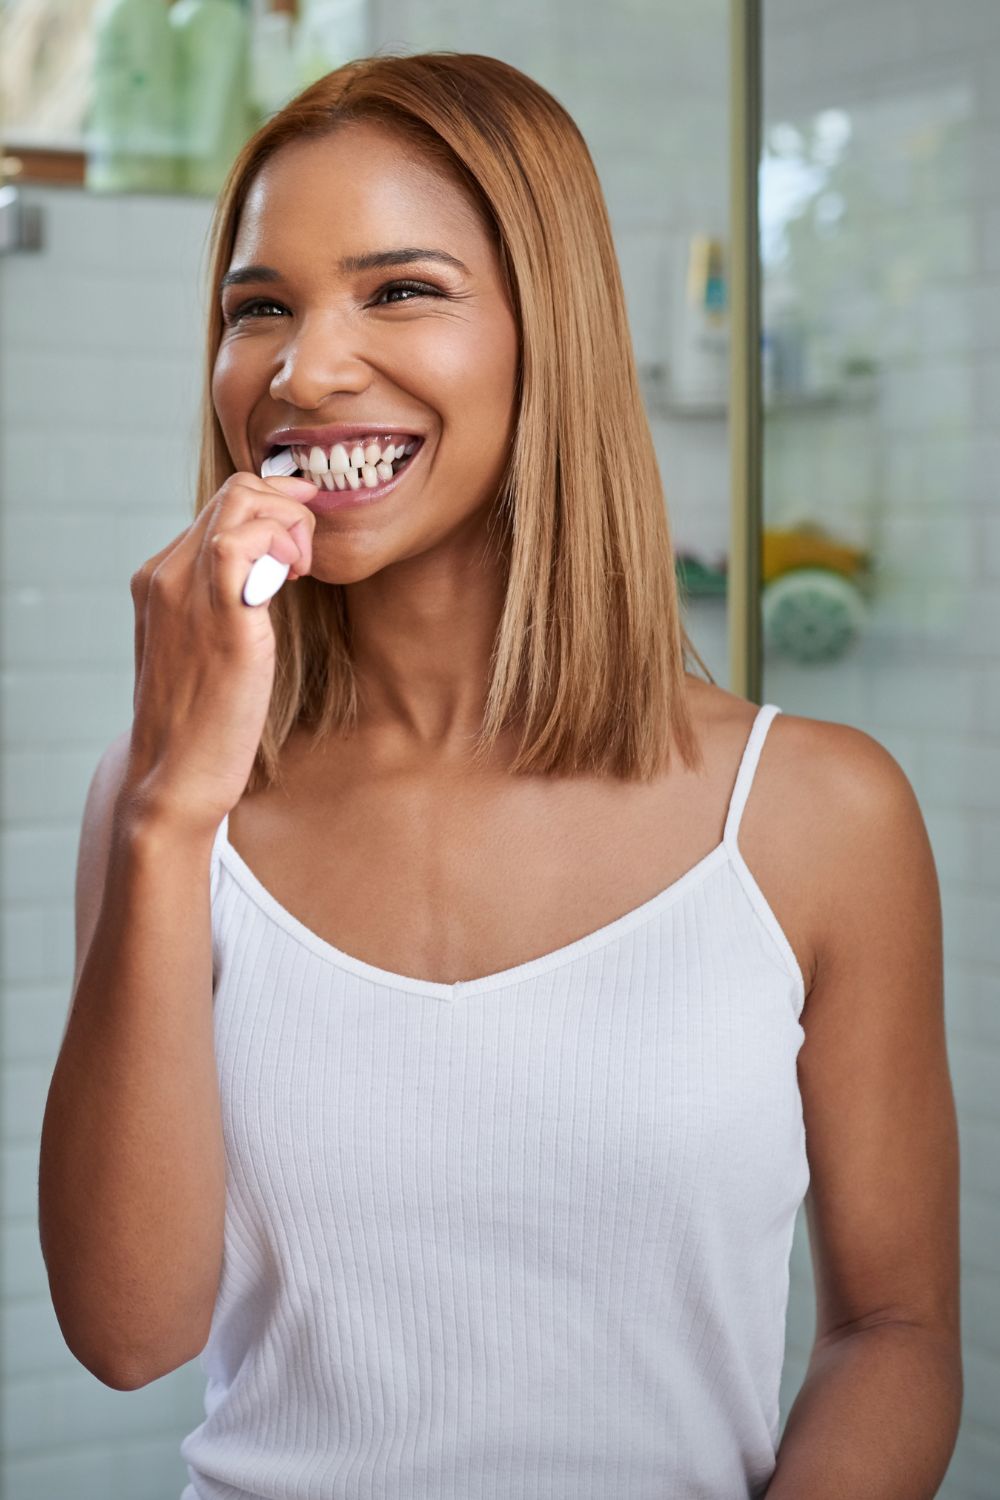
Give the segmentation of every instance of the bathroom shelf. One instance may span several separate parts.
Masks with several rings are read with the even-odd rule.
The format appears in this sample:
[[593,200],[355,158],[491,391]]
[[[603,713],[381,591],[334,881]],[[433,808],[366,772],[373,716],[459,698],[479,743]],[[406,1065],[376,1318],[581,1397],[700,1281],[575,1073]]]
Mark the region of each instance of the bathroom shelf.
[[727,576],[725,570],[711,566],[702,559],[685,552],[675,557],[675,576],[689,598],[697,597],[702,598],[712,597],[725,599],[727,590]]
[[[782,397],[764,405],[762,409],[764,417],[791,415],[842,409],[857,410],[872,407],[875,394],[869,389],[856,392],[813,393],[797,397]],[[660,413],[665,416],[675,417],[723,419],[728,415],[729,407],[722,403],[692,403],[667,400],[660,404]]]

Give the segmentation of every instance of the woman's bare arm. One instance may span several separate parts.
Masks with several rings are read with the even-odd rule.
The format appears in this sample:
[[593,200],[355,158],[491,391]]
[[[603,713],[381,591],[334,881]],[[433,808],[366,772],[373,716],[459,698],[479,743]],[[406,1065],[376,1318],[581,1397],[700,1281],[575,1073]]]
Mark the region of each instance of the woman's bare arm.
[[877,741],[851,726],[800,720],[802,783],[808,793],[801,847],[809,849],[817,895],[819,968],[801,1018],[806,1035],[799,1070],[811,1180],[805,1203],[816,1286],[816,1334],[807,1376],[788,1415],[767,1500],[823,1499],[862,1494],[869,1500],[928,1500],[937,1493],[957,1440],[963,1400],[960,1300],[959,1136],[948,1062],[944,1005],[942,909],[934,858],[919,803],[901,767]]
[[39,1226],[52,1300],[65,1340],[76,1358],[109,1387],[133,1390],[197,1356],[207,1339],[221,1269],[225,1195],[224,1151],[212,1024],[212,958],[209,885],[211,841],[139,808],[127,782],[128,732],[107,748],[91,782],[81,830],[76,889],[76,967],[72,1002],[44,1113],[39,1171]]

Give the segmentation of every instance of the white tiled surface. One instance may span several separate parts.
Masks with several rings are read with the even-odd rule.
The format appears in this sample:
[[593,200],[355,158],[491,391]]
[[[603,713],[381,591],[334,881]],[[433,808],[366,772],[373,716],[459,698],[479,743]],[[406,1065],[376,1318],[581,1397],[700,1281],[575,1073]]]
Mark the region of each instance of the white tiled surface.
[[[820,108],[851,108],[867,177],[882,196],[875,215],[855,214],[861,264],[883,269],[916,244],[920,263],[898,266],[891,286],[849,278],[825,310],[856,328],[877,327],[885,380],[875,428],[785,423],[783,444],[769,443],[769,520],[810,509],[803,496],[832,497],[829,514],[845,527],[876,527],[887,583],[868,635],[849,659],[819,670],[769,662],[765,696],[792,712],[856,723],[888,745],[916,785],[935,849],[945,902],[950,1053],[962,1125],[967,1411],[944,1495],[949,1500],[995,1500],[1000,1496],[1000,1318],[997,1064],[1000,706],[1000,540],[996,487],[1000,464],[1000,197],[995,168],[1000,122],[1000,9],[991,1],[886,0],[829,7],[816,0],[767,0],[768,118],[804,119]],[[100,751],[130,721],[132,681],[131,571],[189,520],[201,361],[201,276],[210,205],[177,198],[89,198],[80,192],[31,190],[45,211],[45,253],[0,261],[0,505],[2,588],[2,939],[3,1024],[2,1373],[5,1500],[176,1500],[186,1479],[177,1444],[200,1417],[201,1377],[196,1363],[136,1393],[107,1390],[68,1354],[49,1304],[36,1227],[37,1148],[42,1108],[65,1017],[72,966],[74,858],[84,793]],[[606,12],[527,1],[492,12],[401,0],[385,8],[378,44],[491,51],[530,71],[568,106],[588,138],[610,204],[640,362],[669,358],[674,278],[683,267],[687,233],[727,230],[725,3],[631,5],[609,29]],[[711,556],[726,550],[728,464],[724,422],[655,422],[675,540]],[[794,1244],[782,1417],[801,1381],[813,1326],[811,1269],[802,1215]],[[688,626],[715,674],[725,684],[725,612],[716,601],[693,601]],[[889,140],[871,103],[892,96],[916,133]],[[919,144],[935,106],[953,122],[947,145]],[[905,196],[914,152],[925,151],[919,202]]]
[[138,1392],[116,1392],[102,1385],[69,1354],[51,1307],[37,1233],[38,1142],[47,1089],[65,1020],[73,963],[73,893],[77,843],[84,796],[100,751],[131,720],[133,617],[129,578],[136,567],[189,520],[201,332],[200,259],[211,210],[206,202],[145,197],[94,199],[74,190],[28,190],[45,212],[45,251],[0,261],[0,549],[3,670],[2,723],[3,838],[0,889],[2,932],[2,1299],[3,1500],[176,1500],[188,1478],[178,1452],[180,1437],[201,1419],[202,1379],[196,1363]]
[[[867,628],[840,661],[811,669],[768,657],[764,696],[794,713],[857,724],[893,752],[917,790],[933,847],[942,891],[949,1054],[960,1122],[965,1402],[959,1442],[940,1494],[950,1500],[996,1500],[1000,1495],[1000,1200],[997,1168],[1000,1122],[996,1085],[1000,1046],[997,1000],[1000,977],[1000,590],[997,586],[1000,464],[1000,238],[996,83],[1000,67],[1000,7],[980,0],[943,8],[924,0],[888,0],[823,7],[806,0],[767,0],[765,15],[765,128],[788,123],[804,134],[821,110],[843,110],[853,133],[842,164],[821,190],[841,193],[847,214],[825,243],[798,224],[793,260],[807,315],[850,332],[852,350],[872,355],[880,364],[880,394],[870,413],[770,422],[766,430],[767,521],[796,510],[877,554],[880,581]],[[793,1286],[782,1396],[783,1420],[804,1373],[813,1326],[812,1277],[804,1219],[800,1217],[793,1254]]]

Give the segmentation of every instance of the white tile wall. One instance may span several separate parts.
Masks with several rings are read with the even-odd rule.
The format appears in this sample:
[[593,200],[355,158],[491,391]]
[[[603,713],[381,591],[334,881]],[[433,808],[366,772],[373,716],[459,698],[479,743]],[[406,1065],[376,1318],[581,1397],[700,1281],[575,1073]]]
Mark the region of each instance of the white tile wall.
[[[930,834],[942,890],[949,1053],[960,1123],[965,1401],[960,1439],[940,1494],[948,1500],[997,1500],[1000,1494],[1000,1197],[997,1173],[1000,1115],[997,1103],[1000,875],[1000,594],[996,586],[1000,469],[1000,223],[994,86],[1000,66],[1000,6],[972,1],[944,8],[925,0],[880,0],[818,8],[803,0],[772,0],[764,7],[766,125],[788,122],[803,131],[821,110],[844,110],[854,133],[837,187],[847,202],[843,228],[824,245],[800,232],[796,281],[804,290],[808,316],[847,327],[880,363],[880,395],[869,434],[849,436],[841,419],[825,422],[840,438],[832,452],[810,441],[811,470],[789,463],[791,421],[766,428],[769,521],[799,495],[838,536],[862,519],[881,566],[868,629],[842,660],[814,672],[776,658],[767,660],[765,696],[796,713],[857,724],[890,749],[914,783]],[[793,1257],[793,1292],[782,1394],[783,1418],[804,1374],[812,1312],[805,1224],[800,1218]],[[859,449],[871,456],[872,486],[858,507]]]
[[[891,579],[862,649],[823,672],[769,661],[765,696],[792,712],[856,723],[884,742],[915,782],[934,843],[946,906],[949,1039],[962,1125],[967,1399],[962,1436],[943,1494],[949,1500],[1000,1497],[1000,1329],[998,1115],[992,1084],[1000,1041],[996,1009],[1000,726],[996,397],[1000,394],[1000,195],[994,166],[1000,118],[1000,9],[990,0],[880,0],[829,7],[816,0],[770,0],[765,8],[768,118],[804,119],[820,108],[852,108],[864,141],[863,168],[877,201],[859,220],[857,265],[895,266],[895,280],[870,288],[848,278],[824,310],[860,330],[877,327],[888,368],[868,463],[851,428],[785,423],[786,447],[769,447],[768,503],[775,519],[795,517],[810,484],[837,498],[839,525],[864,525],[879,500],[878,540]],[[5,1500],[176,1500],[186,1479],[177,1444],[200,1418],[201,1374],[195,1363],[137,1393],[110,1392],[67,1352],[49,1303],[36,1226],[37,1143],[44,1100],[64,1021],[73,961],[72,877],[83,797],[99,753],[132,717],[132,570],[189,519],[200,368],[201,276],[210,205],[180,198],[89,198],[80,192],[34,189],[45,215],[45,252],[0,263],[0,621],[2,625],[2,1137],[3,1477]],[[610,27],[606,8],[519,0],[514,10],[397,0],[381,5],[375,44],[491,51],[528,70],[565,102],[587,136],[609,200],[640,362],[669,359],[674,282],[695,229],[725,234],[727,205],[726,10],[724,0],[628,7]],[[676,541],[712,558],[726,553],[728,458],[725,422],[653,422]],[[793,1247],[783,1418],[804,1373],[814,1322],[810,1256],[801,1215]],[[725,684],[725,611],[714,601],[695,601],[688,624],[715,674]],[[930,100],[957,131],[913,173],[913,132],[935,119]]]
[[136,1393],[113,1392],[70,1356],[52,1310],[37,1232],[38,1141],[48,1084],[64,1026],[73,966],[73,888],[80,819],[86,789],[101,750],[131,719],[133,616],[129,582],[132,570],[183,526],[191,509],[194,419],[200,375],[201,293],[199,271],[211,206],[203,201],[144,197],[95,199],[76,191],[27,191],[44,208],[44,252],[0,263],[0,628],[2,632],[2,968],[3,1155],[0,1384],[4,1435],[0,1488],[6,1500],[176,1499],[187,1480],[178,1442],[201,1418],[202,1376],[195,1363]]

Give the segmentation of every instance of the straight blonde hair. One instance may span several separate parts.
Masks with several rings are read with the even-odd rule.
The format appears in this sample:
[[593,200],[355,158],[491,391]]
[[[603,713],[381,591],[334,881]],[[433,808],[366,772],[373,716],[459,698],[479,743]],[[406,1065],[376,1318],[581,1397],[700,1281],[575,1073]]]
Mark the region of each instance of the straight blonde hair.
[[[669,765],[672,739],[689,769],[703,764],[683,686],[688,653],[714,681],[681,625],[682,588],[676,572],[663,488],[637,374],[620,274],[604,198],[586,143],[570,116],[552,95],[516,68],[490,56],[442,51],[408,56],[378,55],[350,62],[316,81],[266,122],[244,145],[219,196],[210,232],[207,355],[196,515],[235,470],[211,397],[212,375],[223,331],[219,294],[250,187],[261,166],[285,144],[329,135],[343,124],[365,121],[391,128],[463,183],[493,235],[519,331],[516,431],[489,528],[505,573],[505,597],[493,647],[483,723],[472,752],[484,764],[499,736],[514,727],[520,735],[511,773],[608,774],[629,780],[650,780]],[[247,791],[281,781],[281,748],[296,724],[308,724],[318,738],[357,727],[358,701],[344,588],[305,576],[269,605],[276,637],[276,671],[268,714]]]

